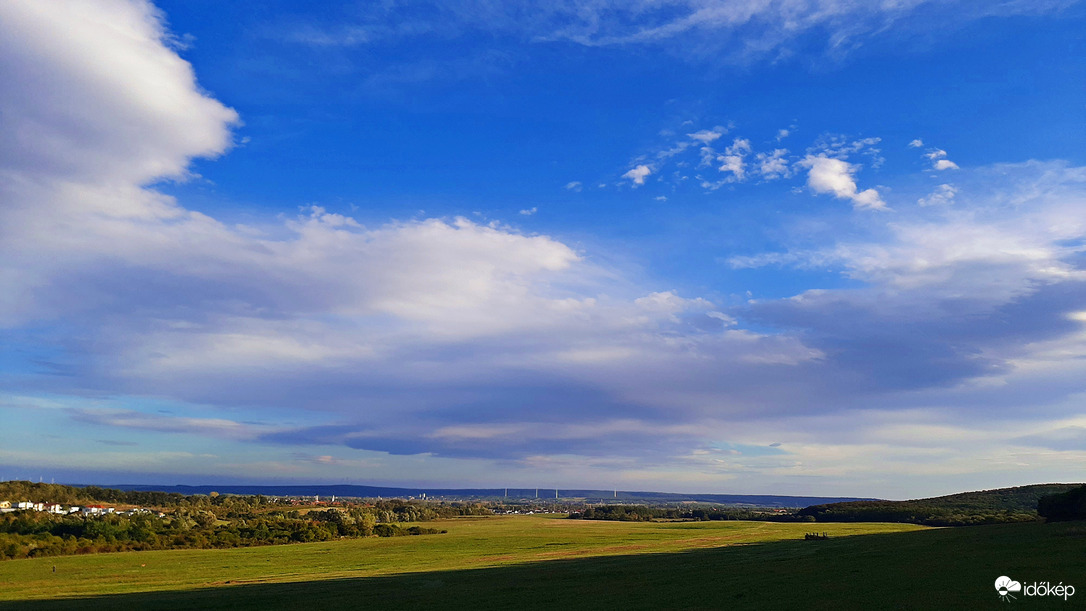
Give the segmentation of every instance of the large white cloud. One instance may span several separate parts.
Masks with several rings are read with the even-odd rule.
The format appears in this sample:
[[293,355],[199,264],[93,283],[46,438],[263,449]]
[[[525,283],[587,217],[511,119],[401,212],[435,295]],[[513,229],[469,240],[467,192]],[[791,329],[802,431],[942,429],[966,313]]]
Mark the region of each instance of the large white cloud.
[[0,102],[5,110],[0,127],[0,162],[6,172],[79,181],[141,183],[152,179],[182,174],[192,156],[213,156],[223,152],[232,142],[228,126],[237,120],[237,114],[198,89],[192,67],[164,44],[165,34],[158,11],[148,3],[129,0],[32,2],[15,0],[0,6],[0,77],[7,85],[0,90]]
[[858,189],[854,176],[858,167],[843,160],[823,155],[809,155],[797,164],[808,169],[808,187],[816,193],[825,193],[832,194],[837,198],[850,200],[856,208],[875,209],[883,209],[887,206],[876,190],[870,188],[862,191]]
[[[47,11],[33,3],[4,5],[4,130],[0,220],[0,322],[12,337],[35,343],[70,373],[62,379],[32,376],[28,387],[57,393],[153,395],[214,406],[258,406],[298,411],[298,422],[333,422],[355,432],[336,439],[355,439],[364,428],[375,449],[452,450],[436,432],[463,418],[608,422],[633,408],[643,417],[662,418],[671,394],[652,395],[660,386],[689,386],[696,397],[684,400],[695,412],[713,409],[709,393],[760,362],[799,363],[814,355],[798,342],[728,329],[733,322],[706,301],[646,288],[594,263],[557,239],[463,219],[423,219],[366,227],[349,217],[312,206],[295,219],[235,226],[194,211],[147,185],[166,176],[183,176],[192,157],[218,155],[228,148],[237,114],[199,90],[190,66],[168,48],[158,12],[141,2],[74,3],[68,11]],[[79,422],[156,431],[229,431],[237,439],[252,436],[219,414],[150,418],[124,408],[72,410]],[[538,410],[517,408],[525,393],[569,394]],[[607,447],[627,452],[637,441],[616,432]],[[706,382],[697,378],[727,362],[734,371]],[[513,426],[518,444],[544,428]],[[548,444],[559,444],[568,426],[545,435]],[[753,404],[746,400],[719,409],[748,412]],[[642,183],[650,171],[640,165],[629,178]],[[35,333],[62,324],[67,333]]]

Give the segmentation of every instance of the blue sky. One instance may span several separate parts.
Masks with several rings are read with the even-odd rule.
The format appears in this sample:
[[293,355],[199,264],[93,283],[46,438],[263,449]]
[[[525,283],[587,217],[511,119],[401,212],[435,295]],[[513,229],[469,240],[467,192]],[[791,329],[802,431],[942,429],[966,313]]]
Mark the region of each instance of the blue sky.
[[1086,460],[1086,41],[1086,8],[1079,2],[834,1],[470,2],[222,5],[216,2],[103,0],[65,3],[11,2],[0,11],[0,238],[0,477],[107,483],[319,482],[457,486],[588,487],[680,491],[909,497],[1047,481],[1081,481]]

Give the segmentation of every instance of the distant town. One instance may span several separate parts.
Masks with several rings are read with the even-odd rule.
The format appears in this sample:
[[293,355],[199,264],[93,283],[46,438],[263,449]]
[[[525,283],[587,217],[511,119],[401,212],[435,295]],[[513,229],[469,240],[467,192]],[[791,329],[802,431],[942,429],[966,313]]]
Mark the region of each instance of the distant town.
[[59,503],[20,501],[16,503],[3,499],[0,503],[0,513],[8,513],[18,511],[33,511],[61,515],[79,514],[85,516],[97,516],[114,514],[128,516],[143,514],[153,514],[159,517],[165,517],[165,513],[151,510],[146,508],[136,507],[120,510],[114,507],[101,505],[70,505],[66,506]]

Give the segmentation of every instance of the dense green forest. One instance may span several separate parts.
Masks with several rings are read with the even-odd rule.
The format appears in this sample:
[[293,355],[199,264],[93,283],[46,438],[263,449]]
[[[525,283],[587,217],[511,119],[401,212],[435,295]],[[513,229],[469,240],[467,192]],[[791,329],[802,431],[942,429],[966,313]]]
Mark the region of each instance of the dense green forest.
[[1086,520],[1086,484],[1062,493],[1043,496],[1038,503],[1038,514],[1049,521]]
[[130,492],[92,487],[82,488],[25,482],[2,482],[0,486],[0,500],[58,503],[62,505],[104,503],[126,506],[136,505],[153,511],[128,515],[115,514],[87,516],[77,514],[61,515],[29,510],[0,514],[0,557],[5,559],[39,556],[134,550],[235,547],[329,540],[346,537],[387,536],[434,534],[442,531],[415,525],[406,527],[401,524],[462,515],[487,515],[491,511],[476,503],[429,503],[395,500],[360,503],[340,503],[333,507],[315,506],[296,507],[293,502],[278,502],[267,497],[231,495],[183,495],[175,493]]
[[963,493],[939,497],[906,501],[861,501],[816,505],[800,510],[797,515],[803,518],[811,518],[820,522],[850,522],[871,521],[904,522],[935,526],[951,526],[1032,521],[1038,519],[1038,502],[1043,496],[1065,492],[1073,488],[1076,484],[1040,484],[1027,486]]

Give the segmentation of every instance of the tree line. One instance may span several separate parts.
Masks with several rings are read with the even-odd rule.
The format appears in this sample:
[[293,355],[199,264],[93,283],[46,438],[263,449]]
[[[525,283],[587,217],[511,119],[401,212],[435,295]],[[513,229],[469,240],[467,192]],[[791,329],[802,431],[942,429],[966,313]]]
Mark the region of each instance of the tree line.
[[[23,482],[0,483],[0,499],[13,498],[35,502],[136,504],[163,511],[164,517],[155,512],[93,516],[74,514],[61,515],[27,510],[0,514],[0,558],[6,559],[43,556],[139,550],[241,547],[319,541],[353,537],[422,535],[446,532],[411,523],[463,515],[488,515],[490,511],[479,503],[427,503],[395,499],[364,503],[347,503],[333,507],[298,508],[266,497],[234,495],[182,495],[175,493],[134,494],[124,491],[96,488],[80,488]],[[26,494],[12,497],[11,491],[49,493],[48,498]],[[155,499],[165,501],[161,503],[146,502]]]
[[1049,521],[1086,520],[1086,485],[1069,490],[1063,493],[1043,496],[1038,502],[1038,514]]
[[[151,491],[128,491],[91,486],[81,487],[24,481],[0,481],[0,500],[19,501],[28,501],[36,503],[57,503],[65,505],[84,505],[94,503],[103,503],[133,505],[148,507],[175,507],[187,504],[211,504],[212,498],[201,495],[186,496],[175,492],[171,493]],[[266,501],[266,497],[259,497],[262,501]]]
[[932,526],[958,526],[1037,521],[1037,514],[1033,511],[1027,511],[996,509],[970,509],[966,510],[943,507],[910,501],[900,502],[884,501],[862,501],[856,502],[812,506],[798,510],[797,515],[800,519],[809,518],[813,521],[822,522],[892,522],[911,523]]
[[575,519],[625,521],[680,520],[702,521],[717,520],[752,520],[767,519],[766,515],[750,510],[735,508],[698,507],[692,508],[652,507],[644,505],[605,505],[588,507],[570,513],[568,518]]

